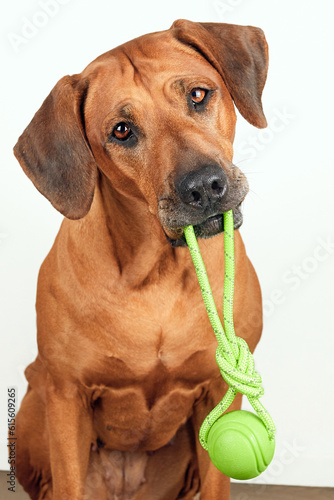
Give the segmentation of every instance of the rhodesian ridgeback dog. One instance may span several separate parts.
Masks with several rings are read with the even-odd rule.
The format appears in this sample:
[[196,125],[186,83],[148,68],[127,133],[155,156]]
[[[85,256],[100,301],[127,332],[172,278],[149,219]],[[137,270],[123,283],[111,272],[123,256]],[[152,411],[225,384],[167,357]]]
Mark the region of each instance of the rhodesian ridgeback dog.
[[[260,338],[262,327],[261,293],[256,274],[246,254],[238,229],[242,222],[240,205],[249,190],[245,175],[232,163],[236,116],[233,101],[245,119],[258,128],[267,126],[260,99],[267,75],[268,53],[263,31],[255,27],[178,20],[166,31],[146,35],[119,46],[94,60],[82,73],[60,79],[17,142],[14,152],[25,172],[39,190],[65,218],[51,250],[41,267],[38,283],[37,302],[38,358],[25,370],[29,386],[17,417],[17,477],[32,499],[75,500],[106,499],[164,500],[191,499],[200,492],[201,500],[229,499],[229,479],[216,469],[199,443],[198,432],[205,415],[221,400],[227,388],[215,361],[216,340],[210,325],[182,228],[191,223],[195,228],[217,306],[222,316],[224,269],[222,212],[234,209],[236,272],[234,315],[236,334],[246,339],[252,352]],[[239,394],[231,409],[240,408],[241,398]]]

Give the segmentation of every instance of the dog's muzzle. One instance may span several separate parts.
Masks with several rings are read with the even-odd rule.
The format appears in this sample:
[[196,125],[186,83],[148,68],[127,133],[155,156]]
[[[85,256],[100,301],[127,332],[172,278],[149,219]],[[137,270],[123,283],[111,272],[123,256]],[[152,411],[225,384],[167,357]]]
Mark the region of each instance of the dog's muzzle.
[[229,193],[229,183],[226,174],[221,166],[217,164],[209,164],[178,176],[174,182],[174,196],[162,199],[160,206],[160,216],[168,241],[174,246],[186,246],[182,228],[188,225],[193,225],[197,238],[209,238],[223,232],[224,228],[223,221],[223,212],[233,209],[234,213],[235,230],[242,224],[242,215],[240,209],[241,198],[236,193],[234,188]]

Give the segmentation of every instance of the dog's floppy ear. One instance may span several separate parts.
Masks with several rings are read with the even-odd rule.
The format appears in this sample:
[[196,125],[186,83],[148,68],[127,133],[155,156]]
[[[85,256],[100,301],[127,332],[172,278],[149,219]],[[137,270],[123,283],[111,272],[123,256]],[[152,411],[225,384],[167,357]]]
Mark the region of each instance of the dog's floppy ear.
[[89,210],[92,202],[97,173],[97,167],[89,146],[86,140],[83,119],[83,110],[88,84],[80,79],[79,75],[66,76],[57,83],[17,142],[14,148],[14,153],[26,174],[32,181],[38,190],[48,199],[57,210],[70,219],[79,219],[85,216]]
[[209,61],[221,75],[239,111],[248,122],[259,128],[266,128],[267,122],[263,112],[261,98],[264,85],[266,80],[268,65],[268,46],[263,31],[259,28],[222,23],[196,23],[184,20],[177,20],[171,27],[174,37],[181,42],[191,46]]

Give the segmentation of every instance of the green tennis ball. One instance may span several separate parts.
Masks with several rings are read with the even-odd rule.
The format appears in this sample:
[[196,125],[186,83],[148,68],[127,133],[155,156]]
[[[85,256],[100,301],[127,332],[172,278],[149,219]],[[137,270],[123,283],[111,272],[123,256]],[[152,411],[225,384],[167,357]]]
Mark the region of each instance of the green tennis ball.
[[226,475],[234,479],[245,480],[253,478],[261,474],[269,465],[274,455],[275,445],[275,439],[269,440],[268,431],[259,417],[253,413],[242,410],[237,410],[225,414],[217,420],[209,431],[208,440],[208,449],[209,455],[214,465],[222,472]]

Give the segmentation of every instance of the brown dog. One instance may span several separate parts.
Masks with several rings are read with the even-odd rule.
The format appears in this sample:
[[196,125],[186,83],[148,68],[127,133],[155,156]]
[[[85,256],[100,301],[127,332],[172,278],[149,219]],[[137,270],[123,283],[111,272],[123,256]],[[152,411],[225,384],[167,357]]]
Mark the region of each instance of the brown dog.
[[[257,28],[223,24],[199,23],[177,20],[169,30],[140,37],[99,57],[80,74],[59,80],[17,143],[14,151],[23,169],[37,187],[65,217],[53,247],[40,269],[37,299],[38,357],[26,370],[29,387],[17,417],[17,477],[32,499],[74,500],[87,499],[191,499],[201,490],[201,500],[229,499],[229,480],[214,467],[198,440],[198,430],[205,417],[227,389],[215,361],[216,340],[208,320],[182,228],[194,224],[218,309],[221,313],[224,261],[222,212],[234,208],[235,229],[241,225],[240,205],[249,188],[245,177],[231,161],[236,118],[232,98],[243,116],[257,128],[267,125],[260,100],[267,73],[267,46],[263,32]],[[262,324],[261,297],[257,277],[247,257],[239,234],[236,230],[235,326],[237,334],[246,339],[252,351],[260,338]],[[239,408],[241,397],[237,398],[232,408]]]

